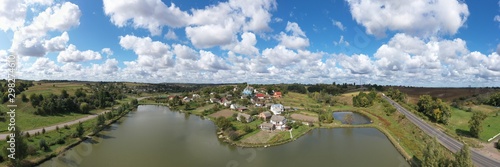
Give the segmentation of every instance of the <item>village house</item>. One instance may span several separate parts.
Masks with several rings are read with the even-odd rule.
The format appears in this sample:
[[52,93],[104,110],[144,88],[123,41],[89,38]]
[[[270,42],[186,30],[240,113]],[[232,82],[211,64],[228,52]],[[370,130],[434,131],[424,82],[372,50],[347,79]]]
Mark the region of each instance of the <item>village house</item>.
[[272,116],[271,112],[267,111],[266,112],[262,112],[259,114],[259,118],[261,118],[265,121],[268,121],[271,117]]
[[187,97],[185,97],[181,100],[186,103],[190,102],[192,99],[193,98],[190,98],[186,96]]
[[220,103],[220,100],[216,98],[210,98],[210,102],[213,103]]
[[248,108],[243,106],[242,107],[238,107],[237,109],[240,113],[241,112],[248,110]]
[[231,104],[230,107],[230,109],[235,110],[237,110],[240,106],[237,104]]
[[280,92],[274,92],[274,93],[273,97],[276,98],[281,98],[282,97],[282,93]]
[[252,117],[248,114],[244,113],[238,113],[237,118],[235,118],[239,121],[243,121],[240,119],[243,117],[247,123],[253,121]]
[[198,94],[193,94],[192,97],[192,99],[196,99],[202,97]]
[[275,104],[271,105],[271,109],[270,107],[271,113],[272,111],[274,115],[276,115],[281,114],[284,110],[284,106],[281,104]]
[[265,94],[261,93],[257,93],[256,96],[257,99],[262,100],[265,98]]
[[260,124],[259,126],[261,130],[265,130],[270,131],[274,130],[274,125],[271,123],[263,122],[265,123]]
[[280,115],[273,115],[272,117],[271,115],[270,123],[272,123],[276,128],[276,129],[280,130],[284,130],[286,127],[286,121],[287,121],[285,117]]

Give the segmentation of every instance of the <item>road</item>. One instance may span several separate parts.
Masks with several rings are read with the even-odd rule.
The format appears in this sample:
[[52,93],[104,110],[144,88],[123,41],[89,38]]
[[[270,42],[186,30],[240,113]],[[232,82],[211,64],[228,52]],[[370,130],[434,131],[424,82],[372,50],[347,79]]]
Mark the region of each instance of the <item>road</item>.
[[[449,136],[443,132],[433,127],[409,111],[404,108],[400,105],[388,97],[383,94],[383,98],[388,101],[400,112],[405,115],[407,119],[408,119],[426,133],[431,136],[436,138],[441,144],[454,153],[458,151],[462,148],[463,144],[460,142]],[[475,165],[481,167],[500,167],[500,162],[493,159],[480,153],[476,149],[471,148],[471,157]]]
[[[77,123],[86,121],[93,118],[97,117],[100,114],[93,114],[79,119],[63,123],[58,124],[56,125],[34,129],[26,131],[22,131],[25,132],[27,132],[33,135],[37,132],[42,133],[43,128],[45,128],[46,132],[54,130],[56,130],[56,127],[63,128],[64,128],[65,125],[69,126]],[[0,141],[5,140],[6,140],[7,135],[10,135],[10,133],[5,133],[7,134],[0,134]],[[100,113],[101,114],[103,114],[109,111],[109,110],[105,111]]]

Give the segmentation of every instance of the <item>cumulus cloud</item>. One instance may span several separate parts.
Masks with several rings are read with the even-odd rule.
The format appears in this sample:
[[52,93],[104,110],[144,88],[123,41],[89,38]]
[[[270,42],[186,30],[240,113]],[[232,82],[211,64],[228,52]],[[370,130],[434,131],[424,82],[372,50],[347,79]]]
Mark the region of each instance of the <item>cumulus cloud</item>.
[[101,53],[107,55],[108,57],[113,55],[113,51],[109,48],[103,48],[101,51]]
[[166,44],[159,41],[152,41],[152,39],[148,37],[137,37],[132,35],[120,36],[120,41],[119,43],[124,49],[133,50],[138,57],[137,61],[138,65],[142,66],[151,70],[156,71],[161,68],[165,68],[172,67],[174,64],[173,54],[170,50],[170,45]]
[[198,64],[201,69],[209,71],[213,71],[224,70],[228,69],[228,67],[226,64],[223,59],[213,54],[212,52],[201,50],[199,54],[200,54],[200,60],[198,60]]
[[174,52],[177,57],[178,58],[182,59],[195,60],[199,57],[197,52],[189,47],[184,45],[176,44],[172,46],[174,47]]
[[427,37],[435,35],[447,34],[451,35],[456,34],[458,30],[466,21],[469,15],[468,7],[463,1],[451,0],[419,1],[393,1],[377,0],[373,1],[353,0],[346,0],[350,7],[350,11],[355,21],[365,27],[368,34],[372,34],[378,37],[384,37],[387,30],[398,31],[409,34]]
[[69,37],[67,33],[68,32],[62,32],[64,33],[59,36],[55,37],[45,41],[44,44],[44,48],[45,46],[46,51],[51,52],[61,51],[65,49],[66,47],[67,42],[69,41]]
[[372,61],[367,55],[361,54],[359,55],[354,55],[350,56],[344,55],[339,55],[340,65],[346,69],[350,71],[351,74],[367,74],[374,73],[375,66],[374,66]]
[[[68,35],[65,31],[80,24],[79,20],[81,13],[78,6],[70,2],[66,2],[62,4],[56,4],[39,13],[28,26],[21,27],[14,32],[11,49],[12,51],[24,56],[31,56],[40,57],[46,55],[47,52],[60,51],[64,49],[69,39]],[[47,33],[54,31],[64,31],[61,36],[46,40]]]
[[119,27],[123,27],[131,23],[133,27],[138,28],[143,28],[147,29],[154,35],[160,35],[162,31],[162,26],[178,27],[182,27],[188,24],[188,18],[190,17],[188,13],[184,11],[182,11],[172,3],[169,7],[160,0],[132,1],[123,1],[103,0],[105,14],[110,17],[112,23]]
[[246,55],[258,55],[259,53],[259,49],[255,47],[257,40],[255,34],[251,32],[244,32],[241,36],[241,41],[239,41],[235,43],[229,45],[223,46],[223,49],[228,49],[235,53]]
[[100,53],[91,50],[81,51],[77,49],[75,45],[71,44],[65,50],[60,52],[57,58],[58,62],[79,62],[93,60],[98,60],[102,58]]
[[285,31],[292,34],[290,35],[285,34],[287,33],[281,32],[279,37],[278,37],[280,41],[280,44],[287,47],[287,48],[294,49],[303,49],[309,46],[309,40],[301,29],[297,23],[292,22],[288,22]]
[[198,48],[210,48],[216,46],[223,45],[227,45],[235,41],[234,35],[236,26],[235,28],[231,23],[227,25],[207,25],[192,27],[186,27],[186,35],[188,39],[190,39],[193,45]]

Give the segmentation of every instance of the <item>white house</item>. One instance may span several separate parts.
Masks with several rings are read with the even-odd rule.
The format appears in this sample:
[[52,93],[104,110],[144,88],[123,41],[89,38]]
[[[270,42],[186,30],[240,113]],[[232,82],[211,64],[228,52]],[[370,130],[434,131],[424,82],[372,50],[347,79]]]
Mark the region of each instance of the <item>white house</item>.
[[270,121],[274,126],[275,124],[276,129],[283,130],[285,129],[287,120],[286,119],[284,116],[278,115],[272,115]]
[[272,111],[274,115],[281,114],[284,110],[284,106],[281,104],[275,104],[271,105],[271,109],[270,107],[271,113]]

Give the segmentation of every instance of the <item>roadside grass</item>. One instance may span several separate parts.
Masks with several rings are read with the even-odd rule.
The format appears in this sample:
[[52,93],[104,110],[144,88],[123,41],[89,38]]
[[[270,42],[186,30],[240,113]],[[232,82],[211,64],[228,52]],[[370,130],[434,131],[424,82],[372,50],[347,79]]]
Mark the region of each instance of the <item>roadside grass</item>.
[[[28,145],[33,147],[37,150],[35,154],[27,157],[26,160],[33,162],[37,161],[53,154],[55,154],[60,151],[62,151],[62,148],[81,139],[71,137],[76,132],[76,128],[78,124],[73,125],[69,126],[69,130],[63,127],[59,127],[59,131],[53,130],[55,131],[48,131],[44,134],[40,133],[40,135],[30,134],[31,137],[27,138],[25,136],[25,140]],[[96,118],[83,122],[82,122],[85,132],[84,134],[88,134],[91,133],[92,129],[95,125],[97,121]],[[39,149],[39,143],[43,138],[49,146],[49,150],[45,151]],[[0,148],[4,148],[7,144],[7,142],[0,142]],[[6,166],[8,161],[3,161],[5,162],[0,163],[0,166]],[[58,139],[61,139],[65,142],[59,142]],[[7,156],[2,151],[3,157]],[[22,129],[23,131],[28,129]]]

